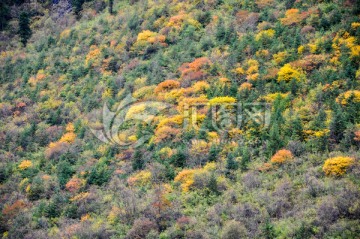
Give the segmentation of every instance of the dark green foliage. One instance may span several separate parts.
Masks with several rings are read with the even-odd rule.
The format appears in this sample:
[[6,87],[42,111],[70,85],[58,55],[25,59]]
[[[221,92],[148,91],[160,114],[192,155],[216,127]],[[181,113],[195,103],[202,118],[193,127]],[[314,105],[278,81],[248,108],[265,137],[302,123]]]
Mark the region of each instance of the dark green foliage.
[[313,234],[313,229],[311,225],[307,225],[303,222],[300,227],[295,233],[294,239],[295,238],[296,239],[300,239],[311,238]]
[[229,172],[233,170],[237,170],[239,166],[237,161],[235,159],[233,155],[231,154],[229,155],[228,155],[226,163],[226,168]]
[[33,201],[37,200],[41,198],[43,193],[44,193],[44,188],[43,183],[41,179],[42,178],[36,177],[33,181],[30,188],[27,193],[28,199],[32,201]]
[[1,165],[0,163],[0,183],[1,183],[5,182],[11,173],[11,168],[7,165],[2,163]]
[[325,124],[327,115],[326,114],[323,108],[320,108],[319,112],[316,116],[312,124],[312,129],[315,130],[320,130],[325,128]]
[[299,116],[296,116],[291,122],[290,120],[289,128],[288,132],[290,137],[295,140],[297,139],[302,140],[303,138],[303,128],[301,120]]
[[332,119],[330,125],[330,137],[331,143],[339,143],[340,141],[343,137],[343,133],[345,129],[346,128],[345,123],[344,113],[341,108],[337,103],[334,107],[334,109]]
[[184,167],[186,162],[186,155],[183,149],[181,148],[179,148],[177,153],[171,156],[170,160],[171,164],[172,164],[176,167]]
[[280,131],[278,123],[274,123],[271,127],[270,129],[269,138],[268,143],[269,141],[268,149],[268,153],[269,151],[270,155],[274,154],[276,151],[282,147],[284,143],[282,138],[280,134]]
[[109,0],[109,5],[108,9],[110,14],[113,14],[113,8],[114,0]]
[[347,121],[353,124],[355,124],[360,122],[360,104],[357,102],[356,102],[354,94],[352,94],[347,100],[348,103],[344,106],[344,110],[345,116]]
[[241,155],[242,155],[240,163],[240,169],[244,171],[248,169],[248,164],[250,163],[251,157],[248,147],[244,147],[244,149],[242,151]]
[[18,32],[20,39],[20,41],[24,47],[25,47],[28,41],[32,34],[32,32],[30,28],[30,18],[28,13],[24,12],[22,12],[19,17],[19,27]]
[[209,189],[210,193],[217,195],[220,193],[218,189],[217,179],[216,178],[215,174],[211,174],[207,187]]
[[143,169],[145,165],[144,166],[145,162],[144,161],[142,152],[140,150],[136,150],[133,156],[133,160],[132,165],[133,170],[139,170]]
[[57,195],[54,200],[50,201],[48,205],[45,207],[44,212],[45,216],[49,218],[55,218],[59,216],[62,210],[61,211],[61,206]]
[[112,171],[107,164],[103,162],[99,162],[101,163],[98,163],[93,167],[89,173],[88,179],[88,183],[90,184],[94,184],[100,186],[108,182],[111,176]]
[[74,171],[72,165],[67,161],[61,161],[57,166],[57,174],[60,186],[63,187],[64,187],[66,183],[67,183],[74,173]]
[[2,31],[7,25],[8,20],[11,18],[10,13],[9,7],[8,6],[5,2],[1,1],[0,4],[0,31]]
[[209,157],[208,161],[212,162],[217,160],[218,155],[221,150],[220,148],[215,145],[212,145],[210,148],[209,153]]
[[80,18],[80,13],[82,10],[82,6],[85,1],[86,0],[72,0],[72,2],[73,10],[78,19]]
[[266,239],[272,239],[276,238],[276,233],[274,227],[275,226],[271,223],[270,219],[266,219],[266,220],[262,228],[262,237]]

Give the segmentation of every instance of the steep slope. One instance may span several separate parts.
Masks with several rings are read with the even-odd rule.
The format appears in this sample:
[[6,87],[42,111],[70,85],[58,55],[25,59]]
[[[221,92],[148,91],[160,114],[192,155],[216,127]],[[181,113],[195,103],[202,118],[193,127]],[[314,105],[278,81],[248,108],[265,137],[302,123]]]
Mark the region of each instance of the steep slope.
[[241,1],[160,1],[114,1],[114,14],[109,14],[104,1],[88,1],[83,4],[77,20],[73,14],[60,11],[50,12],[32,18],[32,35],[26,47],[22,47],[12,28],[6,30],[8,42],[3,41],[0,62],[0,136],[1,230],[4,238],[298,238],[356,238],[360,232],[360,169],[359,165],[360,129],[360,22],[358,1],[277,1],[273,0]]

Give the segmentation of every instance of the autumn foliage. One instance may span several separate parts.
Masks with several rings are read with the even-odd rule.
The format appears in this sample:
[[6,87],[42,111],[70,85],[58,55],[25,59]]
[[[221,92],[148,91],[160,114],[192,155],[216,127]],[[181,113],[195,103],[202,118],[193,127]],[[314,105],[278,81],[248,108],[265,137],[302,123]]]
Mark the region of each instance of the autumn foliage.
[[353,158],[349,157],[341,156],[337,156],[339,157],[330,158],[326,160],[323,167],[323,171],[324,171],[326,175],[336,176],[340,176],[346,173],[346,171],[350,166],[354,164],[355,160]]
[[285,163],[289,161],[293,158],[291,151],[284,149],[277,151],[273,156],[272,155],[271,162],[277,164],[281,164]]
[[74,177],[70,179],[65,186],[68,191],[72,192],[76,192],[83,186],[84,182],[83,180],[77,177]]
[[180,87],[180,83],[178,81],[174,80],[167,80],[163,82],[162,82],[159,84],[157,86],[154,90],[155,93],[159,93],[165,91],[172,90],[170,89],[175,89]]
[[282,81],[288,82],[292,80],[300,81],[304,79],[304,74],[300,71],[296,69],[294,69],[290,64],[286,64],[279,70],[278,75],[278,80],[279,82]]
[[21,162],[18,167],[20,170],[24,170],[29,168],[33,166],[32,162],[29,160],[25,160]]
[[193,62],[187,63],[185,63],[180,66],[179,70],[181,73],[181,78],[184,79],[192,81],[204,79],[206,75],[205,68],[211,65],[211,61],[207,58],[206,57],[196,58]]
[[[49,1],[1,0],[0,8],[0,235],[4,238],[125,238],[129,239],[176,238],[358,238],[360,211],[359,165],[360,139],[360,6],[357,0],[332,1],[296,0],[229,0],[165,1],[63,0]],[[26,48],[17,43],[18,14],[28,11],[33,34]]]
[[290,9],[286,11],[285,16],[285,17],[281,19],[281,23],[285,25],[292,25],[296,24],[300,22],[307,17],[307,13],[306,12],[300,13],[300,10],[298,9]]
[[360,91],[358,90],[353,90],[351,91],[347,91],[341,94],[337,97],[336,101],[342,105],[346,105],[350,103],[350,99],[352,99],[352,102],[355,103],[360,103]]

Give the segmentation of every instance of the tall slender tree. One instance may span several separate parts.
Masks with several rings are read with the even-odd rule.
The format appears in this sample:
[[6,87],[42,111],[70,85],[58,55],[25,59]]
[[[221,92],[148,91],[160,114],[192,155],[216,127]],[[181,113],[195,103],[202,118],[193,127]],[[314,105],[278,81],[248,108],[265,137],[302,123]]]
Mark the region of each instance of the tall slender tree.
[[109,0],[109,13],[111,14],[115,13],[113,11],[113,6],[114,0]]
[[20,15],[19,20],[19,26],[18,33],[20,37],[20,40],[24,47],[25,47],[28,41],[32,34],[32,32],[30,28],[30,18],[28,14],[24,12],[23,11]]
[[80,18],[80,13],[82,9],[82,6],[85,1],[86,0],[74,0],[72,1],[73,9],[75,14],[78,19]]

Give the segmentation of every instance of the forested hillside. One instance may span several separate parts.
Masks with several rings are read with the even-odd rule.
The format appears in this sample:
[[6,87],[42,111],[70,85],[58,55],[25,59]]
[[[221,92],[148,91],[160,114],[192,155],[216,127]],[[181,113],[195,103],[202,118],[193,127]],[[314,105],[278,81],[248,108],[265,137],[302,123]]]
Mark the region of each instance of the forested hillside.
[[321,1],[305,0],[105,0],[4,1],[0,2],[0,231],[2,238],[69,238],[74,239],[97,238],[175,238],[235,238],[360,238],[360,0]]

